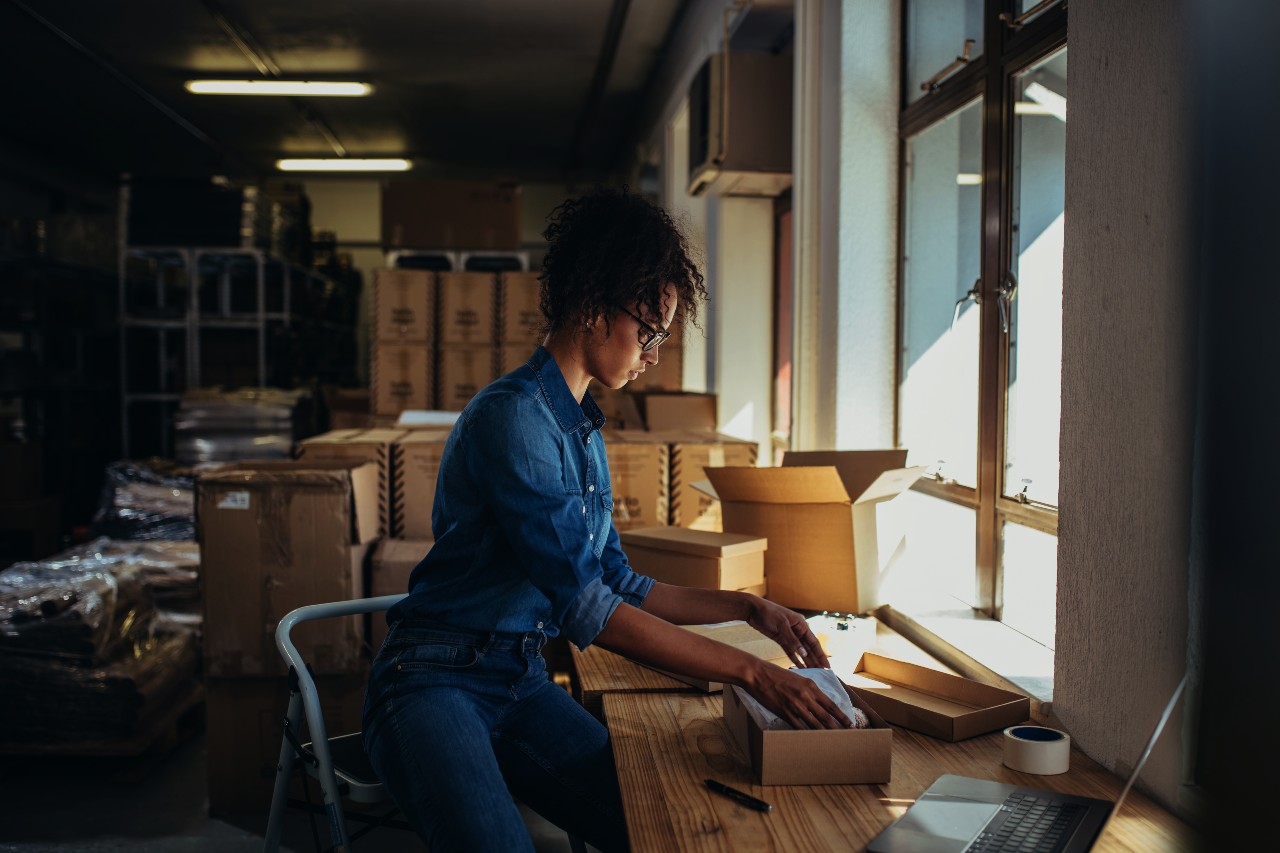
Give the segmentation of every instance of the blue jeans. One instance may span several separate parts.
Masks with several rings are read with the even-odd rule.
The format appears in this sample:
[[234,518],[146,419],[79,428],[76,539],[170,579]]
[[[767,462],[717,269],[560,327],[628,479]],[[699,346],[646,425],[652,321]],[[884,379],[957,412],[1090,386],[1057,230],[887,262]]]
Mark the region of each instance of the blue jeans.
[[626,832],[613,757],[606,729],[548,677],[541,651],[546,638],[540,631],[521,635],[475,632],[410,619],[394,623],[373,665],[364,708],[364,746],[372,764],[392,798],[433,851],[533,851],[533,846],[512,794],[548,820],[603,851],[627,850]]

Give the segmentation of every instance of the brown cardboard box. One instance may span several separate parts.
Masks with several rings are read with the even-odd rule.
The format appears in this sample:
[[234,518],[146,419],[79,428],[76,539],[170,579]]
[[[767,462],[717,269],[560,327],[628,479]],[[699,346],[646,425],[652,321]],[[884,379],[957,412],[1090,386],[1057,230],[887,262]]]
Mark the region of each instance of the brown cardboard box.
[[705,469],[712,487],[722,504],[724,530],[762,536],[770,541],[764,564],[770,599],[792,608],[860,613],[876,605],[880,564],[876,534],[875,506],[907,490],[924,471],[924,466],[907,469],[895,467],[905,461],[906,450],[786,453],[783,468],[726,467]]
[[494,347],[487,345],[442,345],[439,349],[438,408],[447,411],[461,411],[471,399],[477,393],[496,378],[496,353]]
[[371,378],[373,415],[396,417],[404,409],[429,409],[433,407],[434,393],[432,347],[428,343],[392,344],[374,342],[372,350]]
[[[431,540],[384,539],[380,542],[374,552],[371,565],[370,597],[379,597],[387,595],[402,594],[408,592],[408,582],[412,571],[434,544]],[[370,629],[370,647],[374,655],[386,639],[388,629],[385,612],[372,613]]]
[[435,308],[436,286],[435,274],[429,271],[404,269],[377,269],[374,274],[373,309],[373,331],[375,340],[381,342],[427,342],[435,340]]
[[715,432],[717,425],[717,394],[682,392],[678,393],[661,391],[644,393],[641,397],[646,427],[652,431],[684,430]]
[[497,376],[503,376],[519,367],[523,366],[530,358],[536,345],[528,343],[504,345],[498,348],[498,362]]
[[539,304],[541,283],[536,272],[506,272],[501,274],[499,288],[500,344],[519,344],[531,349],[540,342],[543,336],[543,327],[546,321]]
[[759,446],[754,442],[714,433],[708,434],[683,431],[670,435],[671,456],[670,461],[670,521],[672,525],[702,530],[719,531],[724,528],[720,503],[695,487],[694,483],[706,480],[706,468],[732,466],[756,466]]
[[953,742],[999,730],[1025,722],[1030,718],[1030,698],[1020,694],[940,671],[868,652],[864,654],[855,667],[850,686],[888,722],[944,740]]
[[620,531],[635,528],[665,525],[668,518],[669,448],[664,440],[655,440],[650,434],[640,431],[611,431],[605,436],[613,507],[612,517],[615,528]]
[[616,390],[596,383],[588,391],[607,419],[607,428],[612,431],[620,430],[639,431],[645,429],[635,395],[625,389]]
[[328,423],[330,430],[347,429],[363,429],[371,426],[371,393],[369,388],[342,388],[332,385],[326,385],[322,387],[323,398],[328,414]]
[[[364,597],[366,559],[378,532],[377,465],[355,461],[259,461],[233,463],[200,473],[197,482],[197,515],[202,564],[200,582],[204,610],[203,633],[205,674],[214,677],[269,676],[286,672],[273,638],[279,619],[298,606]],[[302,625],[293,633],[296,645],[318,674],[343,674],[358,671],[365,665],[362,619],[356,616]]]
[[621,543],[631,565],[636,571],[664,583],[695,588],[739,590],[764,583],[764,555],[767,545],[766,539],[740,534],[729,534],[666,526],[626,530],[620,533]]
[[379,536],[391,536],[393,511],[392,500],[392,445],[408,431],[397,429],[369,429],[365,430],[335,430],[302,441],[298,448],[298,458],[304,460],[358,460],[375,463],[378,471],[378,502]]
[[[697,635],[716,640],[783,667],[790,667],[792,664],[782,647],[770,638],[764,636],[746,623],[741,621],[704,625],[680,626],[685,630]],[[654,668],[659,672],[709,693],[721,691],[725,687],[722,683],[676,673]]]
[[[206,726],[209,811],[213,816],[252,815],[261,818],[263,830],[271,800],[281,746],[289,695],[288,680],[281,676],[266,678],[211,678],[206,681]],[[361,731],[361,713],[367,678],[366,671],[342,676],[319,676],[317,683],[327,733],[331,736]],[[290,793],[291,797],[302,798],[300,774],[296,774]],[[318,782],[308,779],[312,797],[319,802]],[[300,734],[300,741],[310,740],[305,731]]]
[[463,272],[441,272],[439,276],[438,301],[439,318],[438,339],[442,345],[493,345],[495,341],[497,310],[497,278],[495,273]]
[[892,762],[892,729],[855,691],[848,690],[852,703],[867,713],[872,722],[872,728],[833,730],[761,730],[745,709],[734,688],[723,691],[725,724],[740,749],[749,757],[757,783],[764,785],[811,785],[885,783],[890,782]]
[[382,240],[384,248],[433,249],[517,250],[520,246],[520,192],[519,185],[469,182],[431,182],[397,179],[385,183],[382,194]]
[[412,430],[393,445],[393,512],[392,535],[399,538],[418,540],[433,538],[432,517],[438,472],[443,451],[449,433],[447,429],[426,430]]

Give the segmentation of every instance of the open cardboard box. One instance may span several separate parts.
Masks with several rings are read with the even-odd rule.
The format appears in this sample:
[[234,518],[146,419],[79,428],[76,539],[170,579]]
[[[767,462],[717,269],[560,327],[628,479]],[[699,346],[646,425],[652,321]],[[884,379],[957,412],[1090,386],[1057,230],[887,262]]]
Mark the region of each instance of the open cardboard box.
[[663,583],[696,588],[737,590],[756,587],[764,583],[764,556],[768,540],[744,534],[721,533],[680,527],[656,526],[619,532],[619,538],[630,563],[636,571]]
[[834,730],[762,730],[750,716],[733,688],[724,691],[724,719],[732,737],[749,759],[758,785],[807,785],[885,783],[890,782],[892,763],[892,731],[884,719],[856,693],[845,686],[853,704],[866,712],[872,723],[871,728]]
[[699,487],[722,501],[724,531],[766,537],[770,544],[765,556],[765,572],[770,599],[792,608],[862,613],[877,605],[880,565],[876,526],[876,506],[903,493],[925,472],[925,466],[902,468],[907,450],[871,450],[859,451],[785,453],[782,468],[726,467],[705,469],[710,484]]
[[862,656],[855,669],[850,684],[888,722],[947,741],[958,741],[1025,722],[1030,716],[1029,698],[1020,694],[947,673],[868,652]]
[[[742,620],[722,623],[703,625],[680,626],[692,633],[722,642],[749,653],[763,660],[773,662],[786,668],[792,665],[783,648],[773,640],[764,636]],[[672,678],[683,682],[709,693],[722,690],[724,685],[720,683],[650,667]]]

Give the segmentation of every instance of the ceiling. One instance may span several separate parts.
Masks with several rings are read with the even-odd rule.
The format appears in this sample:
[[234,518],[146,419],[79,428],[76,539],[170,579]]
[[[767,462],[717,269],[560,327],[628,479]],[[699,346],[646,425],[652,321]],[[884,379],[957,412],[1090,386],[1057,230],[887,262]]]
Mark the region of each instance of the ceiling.
[[[596,180],[628,164],[642,128],[636,126],[654,74],[690,0],[186,0],[0,0],[1,63],[10,82],[0,120],[0,170],[43,169],[114,182],[120,174],[265,176],[280,156],[407,156],[415,161],[415,176],[521,180]],[[194,77],[357,79],[375,84],[369,98],[302,98],[199,96],[186,93],[183,82]]]

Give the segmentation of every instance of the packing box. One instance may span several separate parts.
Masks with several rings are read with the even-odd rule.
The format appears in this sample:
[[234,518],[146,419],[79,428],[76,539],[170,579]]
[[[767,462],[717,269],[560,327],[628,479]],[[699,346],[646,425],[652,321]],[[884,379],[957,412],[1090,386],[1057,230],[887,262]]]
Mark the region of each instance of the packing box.
[[[364,597],[364,571],[368,553],[378,533],[378,466],[358,461],[267,461],[232,463],[201,473],[197,480],[196,512],[201,554],[200,584],[204,609],[203,633],[205,673],[216,678],[284,674],[286,670],[273,638],[278,620],[298,606]],[[296,646],[318,674],[343,674],[358,671],[365,663],[362,621],[359,615],[301,625],[293,634]]]
[[646,427],[652,431],[679,430],[693,430],[715,432],[717,425],[717,396],[713,394],[686,392],[680,393],[660,391],[641,394]]
[[382,240],[384,248],[514,250],[520,248],[520,193],[518,185],[506,183],[452,182],[432,182],[398,179],[386,182],[382,192]]
[[371,379],[373,414],[394,417],[406,409],[429,409],[433,407],[434,392],[432,346],[427,343],[393,344],[374,342],[372,349]]
[[468,272],[439,272],[438,306],[439,314],[438,341],[443,344],[493,345],[495,341],[497,279],[494,273]]
[[503,376],[527,363],[533,353],[536,343],[524,343],[522,344],[507,344],[498,348],[498,365],[497,372],[498,376]]
[[620,531],[636,528],[666,525],[668,518],[669,449],[666,442],[641,431],[610,431],[605,438],[610,474],[610,484],[613,508],[612,517],[615,528]]
[[365,430],[335,430],[303,440],[299,445],[298,458],[304,460],[357,460],[375,463],[378,473],[378,495],[377,499],[379,526],[379,536],[391,536],[393,515],[392,498],[392,446],[395,441],[407,433],[403,429],[369,429]]
[[859,613],[876,606],[880,562],[877,547],[875,506],[904,492],[926,469],[922,466],[908,469],[898,468],[905,460],[906,450],[789,453],[785,455],[783,468],[726,467],[705,469],[712,488],[722,503],[724,530],[761,536],[770,540],[764,561],[770,599],[791,608]]
[[695,483],[706,480],[706,468],[732,466],[756,466],[758,445],[754,442],[714,433],[704,433],[685,430],[669,434],[670,454],[670,524],[702,530],[719,531],[724,528],[720,503],[695,487]]
[[625,389],[615,390],[597,383],[588,391],[607,419],[606,427],[612,431],[621,430],[636,431],[643,430],[643,422],[635,395]]
[[882,717],[855,692],[846,688],[854,705],[865,711],[872,722],[872,727],[864,729],[820,730],[761,730],[747,712],[735,689],[726,689],[723,694],[725,724],[740,749],[749,757],[757,783],[764,785],[805,785],[886,783],[890,781],[892,761],[892,731]]
[[342,388],[332,385],[322,386],[323,398],[328,414],[328,424],[331,430],[346,429],[362,429],[370,426],[371,402],[370,388]]
[[539,305],[541,284],[536,272],[506,272],[501,275],[499,287],[499,342],[505,344],[518,344],[527,346],[530,350],[541,341],[545,319]]
[[393,447],[392,522],[392,536],[407,539],[433,539],[432,517],[438,472],[444,447],[449,433],[449,429],[421,429],[412,431],[400,438]]
[[1030,702],[1027,696],[951,674],[867,652],[856,665],[850,685],[888,722],[947,741],[957,741],[1002,729],[1025,722],[1030,718]]
[[[680,626],[685,630],[732,646],[764,660],[773,662],[785,668],[792,665],[784,650],[773,640],[761,634],[745,622],[739,621],[705,625]],[[723,683],[658,669],[654,667],[656,671],[709,693],[721,691],[724,687]]]
[[[387,595],[402,594],[408,592],[408,582],[412,571],[434,544],[431,540],[384,539],[378,545],[373,554],[370,573],[370,597],[379,597]],[[388,628],[385,611],[371,614],[370,637],[370,648],[375,655],[387,636]]]
[[423,270],[399,269],[379,269],[374,272],[373,307],[373,321],[374,339],[381,342],[426,342],[434,340],[436,282],[434,273]]
[[438,408],[448,411],[461,411],[471,399],[477,393],[496,378],[496,353],[491,345],[443,345],[439,348],[438,389]]
[[767,545],[766,539],[742,534],[728,534],[666,526],[626,530],[620,533],[621,543],[632,567],[640,573],[665,583],[695,588],[737,590],[760,585],[764,580],[764,555]]

